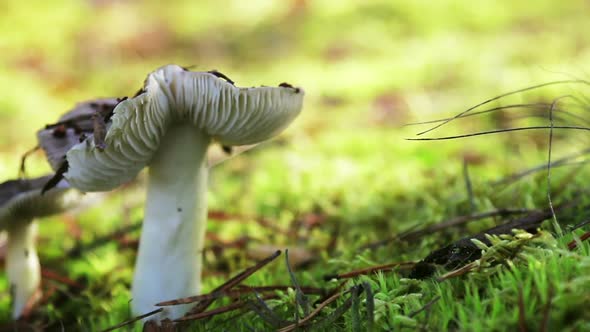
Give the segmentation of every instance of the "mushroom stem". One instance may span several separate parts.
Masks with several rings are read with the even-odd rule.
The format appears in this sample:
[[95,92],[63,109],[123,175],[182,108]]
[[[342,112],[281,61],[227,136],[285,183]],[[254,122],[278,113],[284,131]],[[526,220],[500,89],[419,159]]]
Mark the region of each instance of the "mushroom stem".
[[8,229],[6,261],[6,272],[10,287],[10,291],[13,303],[13,311],[12,316],[15,320],[20,317],[29,304],[33,302],[41,281],[40,272],[40,264],[35,245],[35,240],[37,233],[38,226],[36,222],[21,222]]
[[[157,151],[150,164],[147,194],[144,220],[132,289],[132,307],[135,314],[142,314],[153,310],[158,302],[199,294],[201,273],[202,253],[207,213],[207,177],[208,171],[206,155],[210,139],[208,135],[187,124],[172,125],[163,138]],[[174,319],[182,316],[190,308],[187,304],[167,308],[157,316],[149,319],[160,320],[166,318]]]

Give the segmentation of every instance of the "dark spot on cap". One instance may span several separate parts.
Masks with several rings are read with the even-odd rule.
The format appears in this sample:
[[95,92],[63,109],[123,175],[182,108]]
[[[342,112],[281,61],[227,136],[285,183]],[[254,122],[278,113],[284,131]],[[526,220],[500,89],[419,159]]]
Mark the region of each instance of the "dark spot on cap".
[[29,254],[29,250],[27,249],[25,249],[24,252],[25,257],[28,258]]
[[67,129],[65,125],[64,124],[60,124],[62,125],[57,126],[52,132],[53,137],[59,138],[63,138],[66,137]]
[[295,87],[288,83],[284,82],[280,84],[279,83],[279,87],[288,88],[294,89],[296,94],[300,92],[300,89]]
[[177,212],[182,212],[182,208],[178,207],[177,210]]

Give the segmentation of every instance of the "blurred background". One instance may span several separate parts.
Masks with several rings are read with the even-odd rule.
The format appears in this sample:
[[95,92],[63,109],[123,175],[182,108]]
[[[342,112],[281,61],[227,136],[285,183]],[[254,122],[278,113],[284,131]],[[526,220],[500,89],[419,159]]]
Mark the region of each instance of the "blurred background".
[[[250,259],[243,252],[218,249],[245,246],[250,256],[264,245],[298,247],[307,255],[312,248],[325,260],[354,246],[378,240],[424,222],[507,203],[531,208],[545,204],[546,193],[541,180],[523,181],[507,190],[490,188],[487,182],[547,160],[547,132],[527,132],[452,141],[418,142],[403,140],[428,127],[402,127],[407,123],[443,118],[501,93],[549,81],[588,78],[590,58],[590,1],[355,1],[299,0],[277,1],[135,1],[131,0],[25,1],[2,0],[0,4],[0,181],[16,178],[22,154],[36,145],[35,132],[81,101],[99,97],[133,96],[149,72],[164,64],[174,63],[199,71],[218,69],[241,86],[276,85],[284,81],[305,89],[305,106],[300,118],[280,137],[214,167],[210,188],[210,210],[219,213],[209,224],[205,285],[210,289]],[[59,305],[49,298],[41,310],[47,319],[73,317],[90,312],[97,316],[110,312],[121,312],[98,325],[105,326],[127,316],[126,305],[134,252],[118,241],[51,268],[89,285],[83,294]],[[59,256],[75,245],[142,219],[142,179],[108,197],[104,203],[75,216],[50,218],[42,222],[40,237],[42,262]],[[531,113],[505,113],[473,117],[429,133],[438,136],[529,124]],[[499,101],[492,106],[523,103],[550,102],[560,95],[580,92],[584,86],[569,85],[536,90]],[[408,246],[392,246],[369,255],[377,263],[394,256],[414,260],[427,251],[408,252]],[[555,148],[557,156],[582,149],[578,142],[587,142],[584,132],[559,136]],[[27,160],[27,176],[45,175],[50,171],[41,152]],[[466,196],[463,163],[470,164],[476,198]],[[8,300],[4,276],[0,278],[2,319],[7,319]],[[303,279],[313,283],[315,274],[313,264]],[[135,232],[125,238],[129,243],[138,237]],[[545,111],[540,123],[548,124]]]

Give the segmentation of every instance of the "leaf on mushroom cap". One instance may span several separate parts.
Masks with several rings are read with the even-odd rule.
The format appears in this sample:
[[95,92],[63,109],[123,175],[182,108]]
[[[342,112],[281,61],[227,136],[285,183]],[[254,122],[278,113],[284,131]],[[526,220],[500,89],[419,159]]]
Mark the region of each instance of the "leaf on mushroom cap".
[[77,204],[77,199],[80,195],[77,191],[67,190],[71,187],[64,181],[60,182],[54,189],[41,196],[41,189],[51,176],[38,177],[40,178],[28,179],[10,180],[0,184],[0,230],[7,228],[14,222],[18,222],[23,221],[28,222],[34,218],[47,216],[62,212],[67,209]]
[[106,137],[106,148],[100,151],[90,139],[76,145],[66,153],[70,168],[64,176],[72,186],[84,191],[107,191],[133,179],[150,161],[159,146],[160,141],[171,124],[177,122],[187,122],[195,126],[195,130],[201,130],[216,141],[226,146],[254,144],[269,139],[284,129],[300,113],[304,94],[301,89],[283,85],[278,87],[238,88],[213,74],[206,72],[191,72],[175,65],[167,65],[149,74],[142,93],[135,97],[121,102],[115,108]]
[[43,129],[37,132],[37,138],[40,146],[44,151],[53,170],[57,170],[65,160],[65,156],[68,150],[80,142],[93,136],[93,125],[92,116],[97,113],[105,117],[112,112],[114,108],[120,101],[114,98],[105,98],[87,101],[79,103],[71,110],[61,116],[57,123],[48,125]]

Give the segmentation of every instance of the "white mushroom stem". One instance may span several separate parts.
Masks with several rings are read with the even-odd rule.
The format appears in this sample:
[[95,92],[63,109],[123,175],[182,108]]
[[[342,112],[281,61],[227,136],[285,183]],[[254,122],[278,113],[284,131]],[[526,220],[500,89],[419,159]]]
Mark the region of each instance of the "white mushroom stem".
[[[202,253],[207,214],[207,177],[208,171],[206,155],[210,137],[189,124],[170,126],[150,164],[148,185],[144,220],[132,289],[132,310],[139,315],[156,309],[155,304],[162,301],[199,294],[200,288]],[[152,316],[148,319],[160,320],[166,318],[174,319],[182,316],[189,309],[190,305],[168,307],[156,317]]]
[[36,222],[25,222],[23,221],[8,229],[6,261],[6,271],[13,303],[13,311],[12,316],[15,320],[22,315],[28,304],[35,301],[34,297],[38,295],[38,291],[41,279],[40,272],[40,264],[36,249],[35,242],[38,227]]

